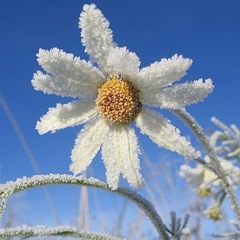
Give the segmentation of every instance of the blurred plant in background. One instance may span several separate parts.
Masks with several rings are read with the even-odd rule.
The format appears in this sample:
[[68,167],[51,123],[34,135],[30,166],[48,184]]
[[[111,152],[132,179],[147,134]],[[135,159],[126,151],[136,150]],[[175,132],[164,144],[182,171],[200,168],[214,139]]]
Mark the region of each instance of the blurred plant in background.
[[[224,170],[225,174],[228,179],[229,183],[235,190],[239,187],[240,177],[240,169],[238,166],[239,162],[240,140],[240,132],[236,125],[227,126],[219,120],[213,116],[212,121],[215,125],[221,129],[213,132],[209,137],[209,143],[214,150],[218,158],[220,164]],[[196,167],[192,167],[186,164],[181,166],[179,174],[181,177],[185,178],[190,185],[192,185],[199,197],[207,197],[212,199],[212,205],[207,208],[204,212],[207,217],[216,221],[222,220],[223,217],[222,212],[222,206],[223,202],[226,197],[226,192],[224,189],[223,183],[219,177],[212,171],[210,170],[201,162],[196,165]],[[209,164],[210,162],[209,156],[204,157],[204,163]]]

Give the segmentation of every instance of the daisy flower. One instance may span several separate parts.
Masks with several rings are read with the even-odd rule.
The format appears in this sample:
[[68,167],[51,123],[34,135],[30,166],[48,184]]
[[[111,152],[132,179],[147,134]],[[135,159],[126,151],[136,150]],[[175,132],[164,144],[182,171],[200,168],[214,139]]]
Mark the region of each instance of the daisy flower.
[[106,168],[107,182],[112,189],[116,189],[118,185],[120,174],[128,181],[130,185],[137,188],[144,182],[140,172],[138,141],[132,123],[135,122],[141,133],[146,135],[159,146],[175,152],[188,158],[196,158],[200,155],[170,122],[151,108],[172,109],[181,108],[203,100],[213,89],[212,81],[208,78],[205,82],[201,79],[190,83],[172,85],[183,77],[192,64],[191,60],[175,55],[169,59],[163,59],[139,70],[140,61],[135,53],[128,51],[126,47],[118,47],[113,41],[112,32],[109,27],[109,22],[95,5],[84,5],[80,18],[79,25],[81,29],[82,42],[86,52],[90,55],[91,63],[55,48],[49,51],[41,49],[37,55],[39,63],[46,73],[36,72],[32,81],[34,88],[48,94],[54,94],[78,99],[66,104],[59,104],[54,108],[50,108],[48,112],[37,122],[36,129],[41,134],[79,125],[86,124],[77,137],[71,156],[72,162],[70,169],[74,174],[79,174],[88,167],[97,153],[101,148],[102,158]]
[[[188,165],[182,165],[180,169],[179,175],[187,180],[187,182],[195,187],[198,193],[201,197],[205,197],[210,195],[212,191],[213,190],[211,190],[213,186],[221,188],[223,187],[223,183],[222,182],[216,174],[208,169],[202,165],[198,164],[197,167],[193,168]],[[219,158],[219,162],[225,173],[228,179],[229,183],[235,189],[237,189],[239,184],[240,178],[240,169],[231,162],[226,160],[222,158]],[[204,159],[207,164],[211,161],[207,155]]]

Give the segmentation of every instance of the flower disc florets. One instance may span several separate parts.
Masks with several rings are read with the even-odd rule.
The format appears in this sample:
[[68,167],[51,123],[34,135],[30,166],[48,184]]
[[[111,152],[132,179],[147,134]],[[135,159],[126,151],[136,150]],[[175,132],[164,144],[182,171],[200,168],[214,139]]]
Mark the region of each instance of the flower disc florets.
[[139,99],[139,91],[135,89],[133,85],[128,81],[120,77],[113,77],[108,80],[98,91],[98,96],[96,100],[96,103],[101,113],[110,124],[118,124],[131,123],[136,117],[140,111],[142,105]]

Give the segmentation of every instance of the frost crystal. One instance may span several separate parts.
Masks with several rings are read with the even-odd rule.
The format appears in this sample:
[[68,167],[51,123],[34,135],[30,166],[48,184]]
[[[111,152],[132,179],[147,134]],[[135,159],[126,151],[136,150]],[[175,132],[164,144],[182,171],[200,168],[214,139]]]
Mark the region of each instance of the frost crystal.
[[[201,79],[196,81],[182,84],[174,84],[186,74],[192,63],[190,59],[175,55],[171,58],[162,60],[140,70],[140,61],[136,54],[131,52],[125,47],[118,47],[113,41],[112,31],[109,27],[109,22],[94,4],[83,6],[83,11],[80,16],[79,25],[81,29],[82,42],[93,63],[88,62],[56,48],[49,50],[40,49],[36,58],[46,73],[39,71],[33,77],[32,84],[36,90],[49,94],[72,97],[79,99],[64,105],[59,104],[54,108],[50,108],[46,115],[41,118],[36,127],[40,134],[52,132],[69,127],[85,124],[84,128],[77,137],[71,157],[73,162],[69,169],[75,174],[79,174],[88,167],[98,151],[102,148],[102,155],[106,170],[108,184],[113,189],[117,189],[120,175],[127,179],[131,186],[138,188],[142,186],[143,180],[140,173],[139,150],[137,138],[131,123],[135,121],[141,132],[147,135],[159,146],[178,153],[190,159],[199,157],[200,153],[195,150],[191,145],[169,121],[155,111],[146,107],[173,109],[181,108],[203,100],[213,91],[213,84],[209,78],[205,82]],[[122,84],[120,89],[110,89],[107,83],[113,79],[119,79],[130,84]],[[107,86],[102,94],[102,86]],[[130,85],[131,90],[125,94]],[[114,100],[116,104],[111,104]]]

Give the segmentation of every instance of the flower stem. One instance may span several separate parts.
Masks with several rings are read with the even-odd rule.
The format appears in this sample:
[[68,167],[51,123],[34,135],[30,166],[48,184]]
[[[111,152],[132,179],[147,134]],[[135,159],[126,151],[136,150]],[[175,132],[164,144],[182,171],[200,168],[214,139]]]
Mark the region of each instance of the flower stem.
[[29,238],[37,236],[54,236],[63,237],[74,238],[85,239],[106,240],[123,240],[123,238],[119,238],[112,236],[108,235],[104,235],[90,232],[78,231],[77,229],[66,226],[61,226],[49,228],[47,227],[41,226],[31,227],[33,226],[22,225],[24,226],[15,227],[0,229],[0,238],[7,239],[5,238],[14,237],[20,237]]
[[15,182],[11,181],[0,185],[0,197],[2,196],[4,202],[12,194],[32,188],[41,186],[56,185],[61,185],[65,184],[70,185],[79,185],[98,188],[100,189],[107,190],[120,195],[126,198],[134,203],[145,212],[146,215],[150,220],[159,234],[159,237],[164,240],[171,240],[167,233],[165,226],[161,218],[151,203],[144,198],[140,195],[132,191],[127,189],[121,188],[114,190],[108,187],[108,185],[96,179],[85,179],[81,177],[75,177],[71,175],[49,174],[51,175],[36,175],[30,178],[25,177],[21,179],[17,179]]
[[[216,154],[215,154],[214,150],[210,145],[209,141],[202,128],[194,118],[188,113],[187,113],[185,109],[177,109],[172,111],[174,113],[182,119],[192,130],[196,135],[202,144],[208,155],[210,159],[212,167],[215,169],[214,173],[216,173],[222,181],[225,187],[225,190],[231,200],[234,209],[238,219],[240,222],[240,206],[233,189],[229,182]],[[213,171],[212,170],[211,167],[209,170]],[[206,167],[208,167],[207,164]]]

